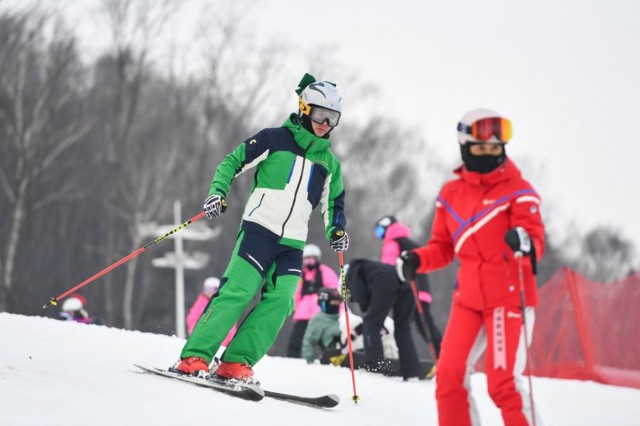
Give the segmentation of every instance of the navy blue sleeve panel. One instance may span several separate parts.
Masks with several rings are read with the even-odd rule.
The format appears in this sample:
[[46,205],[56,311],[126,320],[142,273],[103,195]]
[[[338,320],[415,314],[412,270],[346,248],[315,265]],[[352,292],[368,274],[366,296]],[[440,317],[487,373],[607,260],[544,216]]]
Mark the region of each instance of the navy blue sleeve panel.
[[333,206],[333,218],[332,223],[334,227],[340,229],[344,230],[347,224],[346,217],[344,213],[344,208],[345,192],[344,190],[334,199]]
[[308,200],[314,209],[319,203],[328,173],[327,168],[318,163],[314,163],[311,170],[307,190],[307,196]]
[[244,141],[245,147],[245,153],[244,158],[242,163],[242,167],[250,163],[265,153],[266,151],[271,149],[270,129],[263,129],[262,131]]

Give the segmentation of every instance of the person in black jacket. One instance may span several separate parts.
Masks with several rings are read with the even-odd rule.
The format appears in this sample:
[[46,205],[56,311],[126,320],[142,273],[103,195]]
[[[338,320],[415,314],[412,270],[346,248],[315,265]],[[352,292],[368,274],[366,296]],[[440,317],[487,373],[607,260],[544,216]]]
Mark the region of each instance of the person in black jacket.
[[363,312],[363,333],[365,349],[365,368],[370,371],[386,374],[390,372],[390,365],[383,355],[383,347],[381,339],[381,331],[386,317],[391,314],[395,324],[394,336],[399,353],[400,372],[403,378],[407,379],[421,376],[421,369],[414,341],[411,332],[411,323],[416,308],[410,287],[402,283],[397,276],[394,266],[375,261],[364,259],[355,259],[349,263],[346,279],[351,301],[357,303]]
[[[395,265],[400,255],[403,251],[410,251],[419,247],[419,244],[410,238],[411,232],[409,228],[400,222],[393,215],[387,215],[378,220],[374,229],[375,236],[384,241],[381,250],[381,261],[386,264]],[[426,274],[418,274],[415,278],[416,289],[418,294],[418,300],[422,313],[416,311],[415,320],[418,331],[426,342],[430,345],[434,362],[439,358],[442,338],[442,333],[436,324],[431,311],[431,303],[432,299],[428,277]]]

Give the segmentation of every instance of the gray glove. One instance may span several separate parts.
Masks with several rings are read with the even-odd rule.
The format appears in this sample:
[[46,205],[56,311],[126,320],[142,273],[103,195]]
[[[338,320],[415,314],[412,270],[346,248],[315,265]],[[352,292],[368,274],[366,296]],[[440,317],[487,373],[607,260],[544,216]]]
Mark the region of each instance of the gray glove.
[[345,230],[337,229],[332,232],[330,240],[330,246],[334,251],[339,253],[347,250],[349,246],[349,237]]
[[226,210],[227,206],[226,200],[219,195],[214,194],[207,197],[204,203],[203,209],[206,214],[207,218],[211,219],[218,216]]

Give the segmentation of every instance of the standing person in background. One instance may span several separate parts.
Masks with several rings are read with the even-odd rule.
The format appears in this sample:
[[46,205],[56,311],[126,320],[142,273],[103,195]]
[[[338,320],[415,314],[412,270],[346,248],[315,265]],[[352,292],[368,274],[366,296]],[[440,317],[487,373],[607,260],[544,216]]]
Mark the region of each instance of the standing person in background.
[[290,336],[287,353],[288,357],[301,358],[301,348],[302,342],[309,320],[315,316],[320,310],[318,303],[318,291],[322,288],[338,288],[338,278],[335,272],[330,268],[321,262],[321,250],[317,245],[309,244],[304,247],[303,254],[303,268],[300,282],[295,295],[295,309],[293,315],[294,326]]
[[[189,310],[186,320],[188,334],[191,335],[192,331],[201,315],[205,310],[211,298],[218,290],[220,283],[219,277],[209,277],[204,280],[202,292],[198,296],[196,300]],[[236,332],[236,326],[234,325],[225,339],[222,343],[222,346],[227,346]]]
[[[374,229],[376,237],[383,240],[381,252],[381,262],[395,266],[401,252],[411,250],[419,247],[419,244],[410,238],[411,232],[409,228],[400,222],[392,215],[388,215],[378,220]],[[428,276],[425,274],[417,274],[415,281],[417,287],[419,303],[422,310],[422,319],[419,310],[416,310],[415,321],[422,336],[428,343],[433,345],[433,350],[435,351],[434,368],[428,373],[428,378],[432,378],[436,370],[436,361],[439,356],[442,337],[442,333],[436,325],[430,308],[432,300]],[[422,325],[426,323],[428,330],[424,330]]]
[[537,260],[542,257],[544,249],[544,227],[540,213],[540,197],[528,181],[523,179],[518,168],[507,156],[505,148],[512,134],[510,121],[491,110],[475,109],[464,115],[458,125],[458,137],[463,163],[455,172],[459,176],[443,186],[437,199],[431,239],[424,247],[402,253],[396,268],[401,279],[412,280],[416,273],[427,273],[445,266],[456,257],[460,265],[457,276],[457,283],[438,365],[436,395],[440,426],[462,426],[479,424],[479,417],[470,389],[470,377],[476,360],[486,350],[485,369],[489,394],[501,413],[505,426],[519,426],[535,424],[542,425],[521,377],[527,358],[526,340],[530,342],[534,319],[534,307],[538,302],[535,274]]
[[299,112],[290,114],[281,127],[264,129],[246,140],[224,158],[217,168],[203,207],[209,220],[226,211],[226,199],[234,178],[248,169],[256,168],[250,195],[244,210],[235,248],[219,289],[200,318],[183,348],[179,360],[170,370],[183,374],[208,376],[210,364],[226,335],[258,293],[262,297],[244,320],[223,354],[215,372],[217,380],[234,380],[247,383],[255,383],[253,368],[274,343],[286,319],[293,311],[295,294],[302,271],[302,255],[308,232],[308,224],[312,210],[320,204],[326,238],[335,252],[347,251],[349,245],[344,208],[345,193],[340,163],[331,149],[330,134],[341,120],[342,100],[335,84],[318,80],[306,73],[297,87]]

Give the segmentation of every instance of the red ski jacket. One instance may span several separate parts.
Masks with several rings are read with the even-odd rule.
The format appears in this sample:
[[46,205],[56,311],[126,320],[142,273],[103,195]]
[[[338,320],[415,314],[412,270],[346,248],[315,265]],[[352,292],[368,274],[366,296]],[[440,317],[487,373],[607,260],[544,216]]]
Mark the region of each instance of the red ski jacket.
[[[487,174],[467,171],[463,166],[454,171],[460,178],[447,182],[442,188],[437,200],[431,239],[426,245],[414,251],[420,256],[419,273],[425,273],[444,267],[456,257],[460,263],[454,300],[470,308],[479,310],[499,306],[520,306],[520,288],[517,264],[513,252],[506,243],[504,237],[507,230],[520,225],[529,233],[536,252],[537,260],[541,259],[544,253],[544,227],[540,213],[541,199],[529,183],[522,178],[519,170],[508,157],[504,165]],[[525,298],[527,306],[536,306],[538,302],[535,279],[532,270],[531,257],[527,256],[523,258]]]

